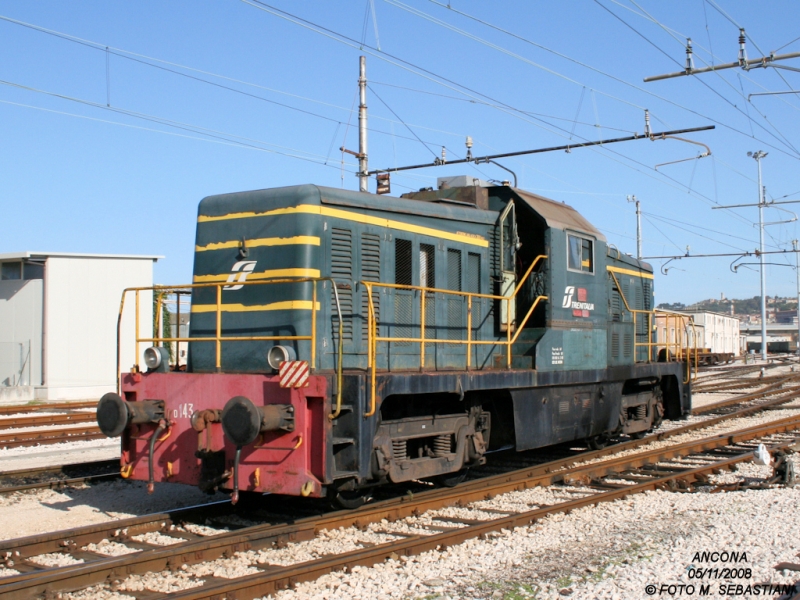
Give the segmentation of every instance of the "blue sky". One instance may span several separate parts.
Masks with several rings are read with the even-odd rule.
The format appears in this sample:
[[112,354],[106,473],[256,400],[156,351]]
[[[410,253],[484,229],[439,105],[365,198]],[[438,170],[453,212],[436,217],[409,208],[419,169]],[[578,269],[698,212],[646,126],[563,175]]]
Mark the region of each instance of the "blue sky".
[[[612,146],[507,159],[502,163],[517,173],[520,187],[575,206],[625,252],[635,253],[635,214],[625,196],[635,194],[643,205],[644,256],[714,253],[751,251],[758,246],[757,209],[713,210],[711,206],[757,202],[756,164],[747,151],[766,150],[762,166],[769,199],[800,199],[799,96],[791,94],[750,97],[754,93],[800,89],[800,73],[775,69],[731,70],[650,83],[642,78],[682,69],[686,36],[693,38],[696,67],[737,60],[738,25],[746,28],[748,57],[800,51],[800,6],[795,2],[605,0],[480,2],[476,0],[371,0],[174,2],[71,2],[7,0],[0,5],[0,165],[0,202],[4,223],[0,252],[31,250],[165,255],[156,267],[155,280],[168,284],[190,281],[196,204],[210,194],[306,183],[358,189],[353,157],[342,157],[338,147],[357,148],[356,85],[359,55],[367,53],[370,168],[429,162],[446,146],[448,158],[463,157],[465,136],[473,137],[475,156],[630,135],[644,130],[644,108],[651,110],[653,131],[716,125],[716,130],[684,136],[711,147],[712,156],[654,168],[658,164],[696,157],[703,147],[675,140],[629,142]],[[657,273],[656,300],[692,302],[709,297],[751,297],[759,293],[759,273],[746,267],[731,273],[731,257],[672,261],[667,276]],[[452,165],[392,176],[393,195],[434,184],[437,176],[469,174],[488,179],[506,179],[507,173],[491,165]],[[769,256],[768,294],[795,294],[794,255]],[[787,249],[799,234],[796,222],[768,226],[767,249]],[[765,210],[769,223],[792,219],[800,204]],[[274,8],[306,20],[304,26],[276,15]],[[800,58],[779,63],[800,69]]]

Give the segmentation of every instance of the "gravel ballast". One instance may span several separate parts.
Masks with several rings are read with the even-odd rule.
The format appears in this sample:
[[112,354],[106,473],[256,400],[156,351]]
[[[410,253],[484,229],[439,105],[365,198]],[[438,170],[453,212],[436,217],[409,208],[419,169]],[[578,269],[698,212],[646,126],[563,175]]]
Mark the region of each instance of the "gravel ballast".
[[[361,567],[330,574],[268,597],[275,600],[324,599],[485,599],[560,598],[621,600],[654,597],[700,598],[699,585],[710,585],[708,596],[746,598],[755,595],[722,589],[721,585],[790,584],[800,579],[800,573],[773,570],[779,562],[796,563],[800,536],[800,488],[775,487],[718,493],[647,492],[618,501],[551,516],[529,526],[496,533],[452,547],[415,556],[392,558],[371,568]],[[597,490],[551,486],[509,493],[465,507],[446,508],[398,521],[322,532],[315,540],[238,554],[208,563],[185,565],[175,571],[131,576],[114,588],[99,586],[62,596],[66,600],[100,599],[117,600],[148,590],[165,593],[202,586],[207,578],[228,579],[254,573],[271,565],[287,565],[388,542],[404,534],[431,533],[423,528],[438,518],[497,519],[499,511],[523,512],[581,497]],[[46,490],[0,498],[0,539],[100,522],[208,501],[208,496],[189,486],[157,485],[155,495],[148,496],[141,482],[122,481],[59,492]],[[799,414],[786,407],[628,451],[634,453]],[[770,468],[744,462],[734,471],[711,476],[710,484],[759,484],[772,474]],[[691,568],[737,568],[734,577],[696,579]],[[701,558],[703,552],[747,553],[744,561],[733,563]],[[107,540],[85,549],[108,555],[124,554],[124,546]],[[146,533],[136,539],[160,545],[174,539]],[[184,529],[203,535],[221,531],[206,525],[187,525]],[[704,394],[696,404],[721,400],[726,394]],[[695,586],[693,592],[672,593],[669,585]],[[781,367],[768,371],[771,376],[789,368]],[[648,592],[649,585],[657,586],[655,595]],[[795,469],[800,472],[800,462],[794,457]],[[40,560],[61,560],[49,555]],[[0,450],[0,464],[7,455]],[[758,597],[778,597],[761,593]]]
[[57,491],[48,489],[0,495],[0,539],[10,539],[120,519],[205,503],[226,498],[222,493],[210,497],[195,487],[178,484],[156,485],[155,492],[151,495],[146,492],[146,482],[122,480],[91,485],[80,485]]
[[[487,540],[473,539],[451,549],[388,561],[373,568],[354,568],[352,572],[329,574],[312,583],[304,583],[271,597],[277,600],[302,599],[459,598],[558,598],[623,600],[647,598],[646,586],[695,585],[695,595],[685,593],[679,597],[698,597],[700,583],[710,585],[711,595],[724,598],[719,586],[752,584],[768,582],[790,584],[800,577],[791,571],[778,572],[772,568],[780,562],[797,562],[797,540],[800,535],[799,490],[793,487],[714,494],[694,493],[650,492],[612,503],[577,510],[568,515],[553,515],[531,526],[503,532]],[[691,566],[751,568],[750,577],[696,580],[689,577],[687,568]],[[746,552],[746,562],[726,563],[694,560],[697,552]],[[529,499],[505,498],[502,506],[520,509]],[[666,592],[660,597],[677,597]],[[740,594],[729,597],[752,597]]]

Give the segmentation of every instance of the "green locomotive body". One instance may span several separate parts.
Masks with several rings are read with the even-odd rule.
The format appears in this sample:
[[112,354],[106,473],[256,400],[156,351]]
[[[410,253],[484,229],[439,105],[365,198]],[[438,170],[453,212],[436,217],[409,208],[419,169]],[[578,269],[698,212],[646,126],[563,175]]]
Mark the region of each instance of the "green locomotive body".
[[[160,427],[183,432],[194,426],[202,441],[186,436],[186,448],[146,448],[132,436],[123,437],[124,461],[136,476],[152,480],[180,481],[204,486],[305,495],[333,494],[341,503],[358,502],[360,490],[385,482],[437,477],[450,484],[493,449],[510,446],[521,450],[581,439],[597,447],[618,434],[639,435],[657,426],[663,417],[678,419],[690,411],[689,365],[681,354],[661,353],[668,361],[659,363],[653,338],[653,273],[650,265],[622,254],[572,207],[508,186],[475,185],[424,190],[398,198],[304,185],[208,197],[199,206],[195,254],[188,365],[186,373],[150,372],[125,376],[116,411],[131,415],[130,403],[157,397],[164,407]],[[172,406],[184,404],[193,398],[191,423],[169,418]],[[169,478],[151,465],[171,464]],[[130,426],[156,429],[154,417],[149,423]]]

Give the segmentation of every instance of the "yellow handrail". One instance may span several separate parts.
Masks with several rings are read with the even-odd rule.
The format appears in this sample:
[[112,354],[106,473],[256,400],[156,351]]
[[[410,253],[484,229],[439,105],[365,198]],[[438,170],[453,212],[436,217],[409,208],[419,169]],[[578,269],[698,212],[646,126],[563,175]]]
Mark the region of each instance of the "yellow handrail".
[[[161,285],[126,288],[122,292],[117,325],[117,392],[120,393],[121,351],[121,326],[127,293],[133,292],[135,296],[135,358],[134,371],[138,371],[139,349],[142,342],[157,344],[176,342],[215,342],[215,365],[217,370],[221,370],[222,343],[240,341],[309,341],[311,345],[309,366],[312,373],[317,367],[316,345],[317,339],[317,284],[322,281],[330,281],[334,293],[339,325],[339,338],[337,362],[337,390],[336,407],[329,417],[336,418],[341,411],[342,399],[342,387],[343,321],[336,283],[332,278],[274,278],[268,281],[237,281],[235,285],[266,285],[312,283],[312,300],[311,335],[233,336],[222,337],[222,291],[230,282],[214,282],[179,285]],[[146,291],[157,292],[156,325],[161,321],[161,303],[164,296],[173,292],[200,288],[215,288],[216,296],[214,311],[216,316],[214,337],[168,337],[164,336],[142,337],[140,329],[140,293]]]
[[[496,340],[472,340],[472,301],[475,297],[508,302],[506,314],[510,316],[510,305],[537,264],[541,261],[547,259],[547,255],[539,255],[532,262],[510,296],[506,296],[449,290],[419,286],[362,281],[358,282],[366,287],[368,299],[368,369],[370,373],[370,406],[363,416],[370,417],[375,414],[377,403],[376,391],[377,383],[377,369],[376,362],[378,342],[407,342],[420,344],[420,369],[424,369],[425,359],[425,343],[467,345],[466,369],[471,368],[471,350],[473,345],[507,346],[507,368],[511,368],[511,348],[540,301],[547,300],[548,296],[539,296],[534,300],[525,317],[516,327],[516,333],[512,336],[512,322],[507,323],[506,341]],[[420,292],[420,337],[378,337],[377,332],[377,321],[372,296],[373,287]],[[467,338],[458,340],[429,339],[425,335],[425,326],[426,314],[425,301],[427,293],[437,293],[466,298],[468,311],[467,322]]]
[[[636,357],[635,349],[639,347],[647,348],[647,363],[652,362],[652,349],[664,345],[667,361],[671,352],[679,362],[684,360],[684,346],[686,350],[687,373],[683,383],[697,379],[698,354],[697,339],[694,320],[691,316],[659,309],[646,310],[642,309],[631,309],[616,275],[612,271],[608,271],[615,283],[618,292],[623,301],[625,307],[633,316],[634,340],[634,361]],[[665,315],[665,321],[668,328],[671,318],[681,323],[682,327],[674,327],[679,333],[674,341],[666,339],[663,344],[652,341],[652,323],[651,318],[658,312]],[[647,314],[647,342],[636,342],[638,319],[639,314]],[[690,325],[692,329],[692,339],[694,343],[693,347],[683,343],[683,335]],[[694,378],[692,374],[692,350],[694,350]]]

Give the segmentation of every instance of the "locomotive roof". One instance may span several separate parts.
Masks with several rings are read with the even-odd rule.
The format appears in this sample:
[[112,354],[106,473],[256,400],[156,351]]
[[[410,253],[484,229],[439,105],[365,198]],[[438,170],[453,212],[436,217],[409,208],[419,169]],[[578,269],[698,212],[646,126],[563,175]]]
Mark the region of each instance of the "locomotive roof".
[[199,215],[218,216],[238,213],[256,216],[266,210],[264,201],[269,201],[271,206],[279,205],[286,206],[294,206],[301,203],[320,204],[329,204],[421,216],[444,218],[450,220],[489,224],[495,224],[498,212],[479,209],[475,207],[433,202],[427,202],[321,186],[310,184],[224,194],[206,197],[200,202]]
[[[271,204],[277,199],[279,205],[292,206],[302,202],[339,205],[415,215],[478,223],[493,224],[497,221],[497,211],[450,203],[446,201],[424,200],[394,197],[308,184],[225,194],[207,197],[201,201],[199,211],[201,215],[220,216],[233,213],[249,214],[254,217],[264,210],[264,203],[268,198]],[[509,190],[545,221],[549,227],[563,230],[567,229],[589,234],[601,241],[606,242],[605,236],[578,212],[573,207],[517,188],[503,186],[499,188],[489,188],[490,196],[494,190]]]
[[602,241],[606,241],[605,236],[578,212],[570,206],[517,188],[512,188],[516,195],[521,199],[534,211],[544,219],[549,227],[560,229],[568,229],[588,233]]

